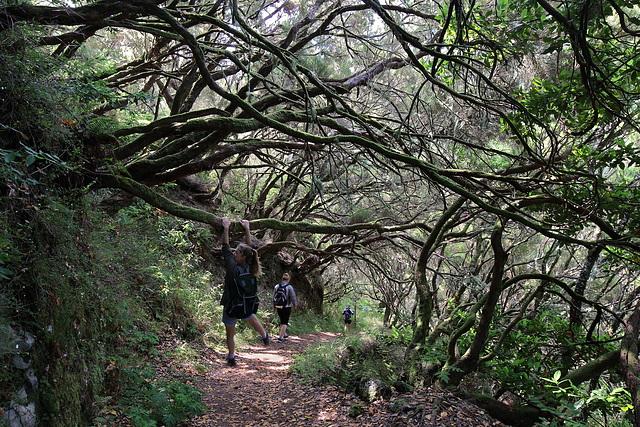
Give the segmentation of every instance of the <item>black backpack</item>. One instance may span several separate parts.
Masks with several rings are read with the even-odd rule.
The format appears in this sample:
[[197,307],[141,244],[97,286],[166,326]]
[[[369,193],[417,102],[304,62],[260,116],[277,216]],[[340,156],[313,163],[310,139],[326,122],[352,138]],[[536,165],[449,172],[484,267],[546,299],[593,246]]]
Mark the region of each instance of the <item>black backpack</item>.
[[275,306],[281,308],[286,306],[288,302],[287,297],[286,291],[286,287],[289,285],[280,283],[278,287],[274,293],[274,297],[273,298]]
[[259,305],[259,299],[257,295],[257,279],[252,273],[244,273],[235,277],[236,293],[231,292],[230,302],[225,309],[228,316],[239,319],[244,319],[257,312]]

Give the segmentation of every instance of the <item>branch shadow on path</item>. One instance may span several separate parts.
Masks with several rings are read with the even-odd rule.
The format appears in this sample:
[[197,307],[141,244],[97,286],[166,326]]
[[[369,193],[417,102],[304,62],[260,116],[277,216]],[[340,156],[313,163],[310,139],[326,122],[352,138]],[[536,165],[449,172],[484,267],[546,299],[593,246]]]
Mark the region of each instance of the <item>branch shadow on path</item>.
[[289,370],[295,354],[301,354],[307,346],[334,341],[339,334],[325,332],[320,333],[291,336],[283,343],[273,342],[267,347],[260,344],[253,345],[236,355],[237,365],[229,368],[223,360],[219,360],[211,370],[196,380],[194,385],[204,393],[203,402],[208,409],[207,413],[190,421],[189,426],[277,426],[281,425],[294,426],[332,426],[353,425],[354,421],[348,414],[354,396],[346,394],[335,387],[314,387],[301,385],[292,378]]
[[391,400],[365,403],[351,393],[347,393],[333,386],[309,386],[300,384],[289,372],[295,355],[303,353],[307,347],[334,341],[342,334],[323,332],[292,336],[284,343],[273,342],[268,347],[258,343],[237,354],[237,365],[233,367],[226,366],[226,361],[218,355],[211,358],[209,372],[190,376],[190,383],[204,393],[202,400],[208,410],[205,414],[189,421],[188,426],[209,426],[232,427],[246,426],[283,427],[322,426],[331,427],[354,426],[372,427],[429,426],[484,427],[505,426],[474,405],[443,391],[419,389],[401,395],[394,392]]

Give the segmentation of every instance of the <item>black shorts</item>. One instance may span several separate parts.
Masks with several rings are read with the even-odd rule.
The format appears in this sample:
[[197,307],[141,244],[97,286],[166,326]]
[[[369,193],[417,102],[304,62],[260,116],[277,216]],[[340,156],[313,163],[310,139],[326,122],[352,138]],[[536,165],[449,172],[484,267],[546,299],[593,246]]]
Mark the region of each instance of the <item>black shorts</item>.
[[284,307],[282,308],[278,308],[277,311],[278,314],[280,319],[280,324],[283,325],[288,325],[289,320],[292,309],[291,307]]
[[352,320],[350,319],[345,319],[344,322],[346,324],[351,324],[352,322]]

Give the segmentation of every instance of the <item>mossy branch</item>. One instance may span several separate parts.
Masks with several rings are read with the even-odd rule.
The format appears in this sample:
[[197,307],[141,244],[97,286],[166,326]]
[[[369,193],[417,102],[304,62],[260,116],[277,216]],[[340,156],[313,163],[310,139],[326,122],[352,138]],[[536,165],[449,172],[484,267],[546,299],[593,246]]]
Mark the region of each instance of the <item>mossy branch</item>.
[[[99,175],[100,186],[111,188],[118,188],[138,197],[153,206],[177,217],[206,224],[218,230],[222,230],[221,217],[209,212],[180,204],[160,194],[153,189],[130,178],[121,175],[109,174]],[[423,224],[415,223],[392,226],[383,226],[375,222],[344,225],[328,224],[316,224],[304,221],[288,222],[271,218],[251,219],[251,229],[269,229],[293,232],[297,231],[309,233],[344,235],[356,235],[361,230],[374,230],[380,233],[397,232],[412,228],[423,228]]]

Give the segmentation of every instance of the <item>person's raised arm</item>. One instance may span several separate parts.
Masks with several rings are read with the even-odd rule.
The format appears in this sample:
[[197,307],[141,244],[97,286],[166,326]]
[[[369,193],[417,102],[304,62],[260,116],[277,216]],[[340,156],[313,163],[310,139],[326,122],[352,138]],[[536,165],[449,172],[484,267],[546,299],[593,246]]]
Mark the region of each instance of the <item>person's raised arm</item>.
[[222,233],[222,243],[228,245],[229,243],[229,233],[230,221],[225,217],[221,218],[223,230]]
[[244,237],[246,245],[251,245],[252,241],[251,243],[250,225],[249,221],[245,219],[244,219],[240,221],[241,226],[245,229],[245,237]]

